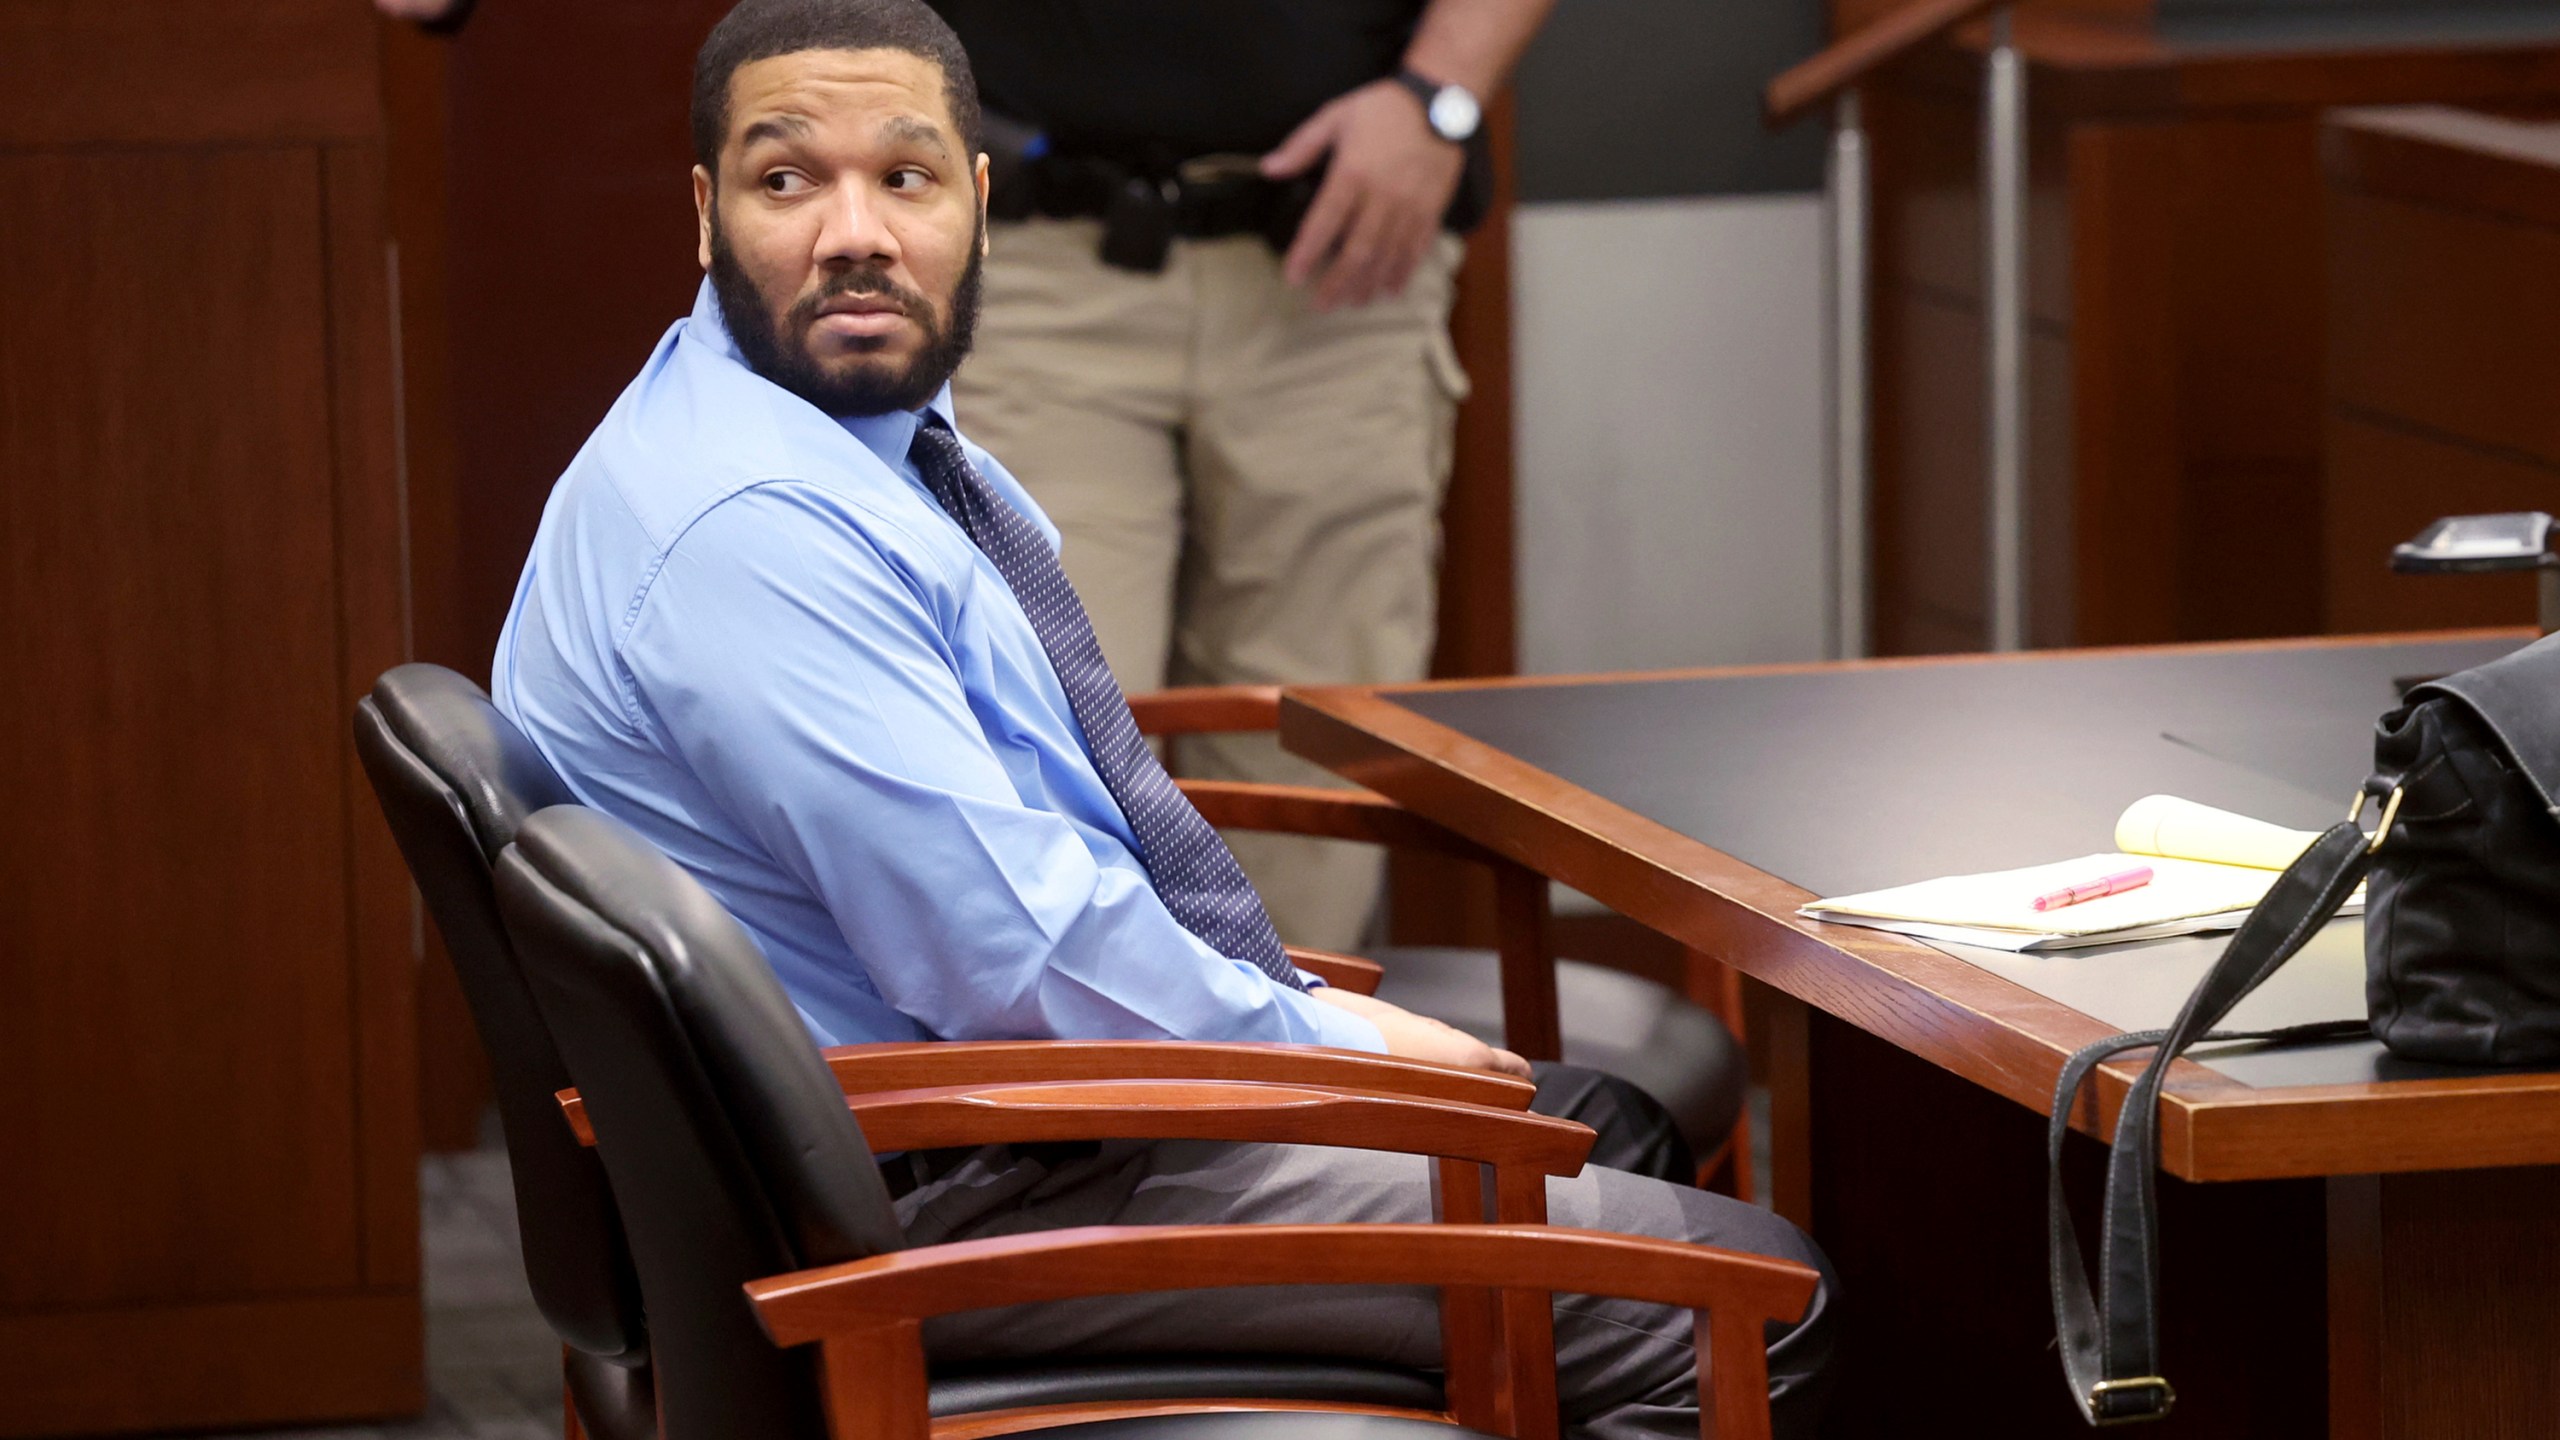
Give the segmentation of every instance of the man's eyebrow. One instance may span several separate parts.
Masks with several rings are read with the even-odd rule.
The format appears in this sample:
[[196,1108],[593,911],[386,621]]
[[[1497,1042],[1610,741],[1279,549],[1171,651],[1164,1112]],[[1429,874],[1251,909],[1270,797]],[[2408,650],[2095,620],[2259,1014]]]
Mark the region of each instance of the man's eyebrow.
[[781,140],[804,137],[810,132],[811,126],[804,117],[788,112],[757,120],[748,126],[741,135],[740,147],[744,149],[764,140]]
[[944,133],[940,127],[920,119],[907,116],[894,116],[883,123],[882,132],[886,139],[926,145],[947,156],[949,149]]

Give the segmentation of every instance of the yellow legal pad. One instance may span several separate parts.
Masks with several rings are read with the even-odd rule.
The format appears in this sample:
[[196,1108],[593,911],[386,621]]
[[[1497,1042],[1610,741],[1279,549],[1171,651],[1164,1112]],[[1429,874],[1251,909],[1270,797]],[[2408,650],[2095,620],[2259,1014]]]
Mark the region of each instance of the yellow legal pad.
[[[2317,837],[2171,797],[2153,796],[2134,803],[2119,821],[2115,838],[2123,850],[2019,869],[1955,876],[1808,903],[1798,913],[1819,920],[1860,925],[1935,940],[2020,952],[2071,948],[2235,928],[2262,898],[2283,868]],[[2036,911],[2032,903],[2040,894],[2138,866],[2150,866],[2155,877],[2143,888],[2053,910]],[[2364,896],[2360,889],[2343,913],[2360,912]]]

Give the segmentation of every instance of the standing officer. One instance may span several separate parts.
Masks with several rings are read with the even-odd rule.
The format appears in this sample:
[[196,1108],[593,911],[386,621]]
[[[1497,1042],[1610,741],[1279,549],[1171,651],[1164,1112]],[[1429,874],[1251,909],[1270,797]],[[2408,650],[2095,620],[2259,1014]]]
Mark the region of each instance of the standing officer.
[[[984,319],[956,393],[970,431],[1014,467],[1064,534],[1063,565],[1087,605],[1110,665],[1132,691],[1176,684],[1391,682],[1421,678],[1433,644],[1439,508],[1450,468],[1455,407],[1467,388],[1445,328],[1465,230],[1482,215],[1490,187],[1480,115],[1554,0],[932,0],[973,56],[997,161]],[[1289,940],[1332,949],[1357,944],[1379,887],[1374,853],[1324,842],[1238,835],[1233,845]],[[1187,773],[1259,780],[1321,780],[1261,735],[1184,741]]]

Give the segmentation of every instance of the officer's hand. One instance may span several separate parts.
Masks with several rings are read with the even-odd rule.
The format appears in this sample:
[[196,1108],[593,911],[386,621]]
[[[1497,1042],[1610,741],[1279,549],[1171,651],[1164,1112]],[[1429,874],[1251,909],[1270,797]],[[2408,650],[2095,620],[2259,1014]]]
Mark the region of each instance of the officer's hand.
[[1400,293],[1438,234],[1464,167],[1464,151],[1431,131],[1420,99],[1393,79],[1382,79],[1338,97],[1314,113],[1260,163],[1265,176],[1279,180],[1305,173],[1329,153],[1332,158],[1325,177],[1283,263],[1285,277],[1293,285],[1313,284],[1311,300],[1318,311],[1359,304]]
[[1529,1064],[1516,1054],[1486,1044],[1435,1019],[1418,1015],[1384,1001],[1325,985],[1312,991],[1313,998],[1367,1019],[1380,1030],[1390,1055],[1531,1079]]

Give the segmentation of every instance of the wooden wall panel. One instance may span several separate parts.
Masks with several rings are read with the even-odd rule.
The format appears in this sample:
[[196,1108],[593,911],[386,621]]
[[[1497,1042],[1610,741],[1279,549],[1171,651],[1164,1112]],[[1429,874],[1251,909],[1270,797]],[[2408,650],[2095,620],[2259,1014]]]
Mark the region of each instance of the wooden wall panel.
[[[491,653],[550,487],[668,326],[688,313],[698,283],[687,120],[692,56],[729,1],[542,0],[486,6],[453,45],[449,66],[449,374],[456,467],[452,519],[457,591],[449,662],[484,682]],[[527,164],[527,137],[541,137],[541,162]]]
[[[462,622],[463,546],[452,391],[450,241],[446,226],[450,179],[446,137],[450,41],[403,25],[387,27],[383,52],[390,223],[397,267],[404,488],[408,494],[411,652],[417,659],[476,674],[487,664],[487,644]],[[429,1151],[448,1152],[476,1147],[492,1094],[486,1060],[474,1038],[463,990],[431,925],[422,934],[426,956],[417,973],[417,1050],[421,1141]]]
[[10,1387],[0,1398],[0,1433],[15,1436],[178,1431],[319,1421],[419,1409],[423,1402],[421,1316],[413,1293],[382,1293],[0,1316],[0,1373]]
[[417,1047],[414,999],[421,915],[406,869],[353,750],[348,719],[377,676],[412,654],[404,506],[400,476],[394,279],[384,202],[386,167],[382,146],[330,146],[318,155],[326,201],[326,265],[335,495],[332,533],[339,629],[334,712],[340,718],[338,831],[349,886],[343,963],[351,966],[356,1160],[363,1286],[415,1289],[419,1282]]
[[2560,467],[2482,448],[2445,436],[2412,430],[2384,416],[2341,411],[2329,421],[2327,503],[2322,533],[2327,564],[2324,622],[2328,632],[2351,633],[2533,623],[2536,615],[2535,579],[2530,574],[2398,576],[2387,569],[2389,550],[2443,515],[2560,508]]
[[2547,459],[2560,460],[2560,240],[2560,229],[2352,192],[2334,197],[2333,258],[2341,332],[2335,354],[2334,396],[2343,405],[2399,417],[2424,428]]
[[2175,308],[2182,529],[2175,639],[2217,639],[2314,633],[2319,627],[2322,368],[2325,348],[2325,288],[2322,268],[2321,185],[2313,114],[2189,119],[2175,126],[2179,158],[2174,188],[2135,202],[2176,207],[2178,240],[2171,277]]
[[[2436,95],[2532,106],[2560,82],[2560,49],[2413,38],[2401,48],[2181,49],[2128,7],[2026,6],[2032,116],[2030,306],[2034,321],[2030,503],[2033,643],[2119,644],[2309,633],[2324,624],[2323,372],[2329,350],[2319,123],[2324,106]],[[1887,653],[1979,645],[1979,419],[1977,339],[1979,36],[1915,53],[1870,89],[1877,186],[1877,640]],[[2544,444],[2556,433],[2547,383],[2487,388],[2452,379],[2457,350],[2514,356],[2516,375],[2551,377],[2542,296],[2554,293],[2553,237],[2532,243],[2541,278],[2510,293],[2475,270],[2492,256],[2485,248],[2449,264],[2446,307],[2405,303],[2369,323],[2399,327],[2364,356],[2414,356],[2406,382],[2435,384],[2460,406],[2507,405],[2503,445]],[[2430,283],[2412,260],[2373,289],[2414,296]],[[2058,367],[2068,401],[2056,412],[2048,369]]]
[[[2267,514],[2317,515],[2321,290],[2317,178],[2311,123],[2296,117],[2272,121],[2039,124],[2032,159],[2030,259],[2030,636],[2036,645],[2142,642],[2309,631],[2319,622],[2316,522],[2269,530]],[[1979,647],[1983,639],[1979,218],[1971,102],[1941,93],[1889,91],[1878,107],[1888,160],[1879,164],[1878,644],[1890,654]]]
[[2183,537],[2180,432],[2179,311],[2171,298],[2180,228],[2174,208],[2160,202],[2177,188],[2181,159],[2177,128],[2163,125],[2094,125],[2075,128],[2071,141],[2074,344],[2066,361],[2071,391],[2073,523],[2066,543],[2049,546],[2072,571],[2067,583],[2074,600],[2074,639],[2088,644],[2168,641],[2176,632]]
[[2528,576],[2396,576],[2386,569],[2388,550],[2443,514],[2560,508],[2560,348],[2560,126],[2433,109],[2358,111],[2338,116],[2327,133],[2330,340],[2327,433],[2328,501],[2323,519],[2326,624],[2334,630],[2528,622],[2535,614],[2533,582]]
[[376,32],[370,6],[333,0],[17,0],[0,6],[0,143],[28,146],[318,142],[372,137],[378,130],[378,97],[369,58]]
[[[1987,496],[1983,454],[1982,328],[1977,310],[1907,288],[1891,294],[1877,312],[1878,380],[1875,539],[1876,643],[1881,654],[1961,653],[1983,646],[1986,623]],[[2074,619],[2069,546],[2057,538],[2071,532],[2071,356],[2067,331],[2039,320],[2028,337],[2029,524],[2035,539],[2029,554],[2030,636],[2039,645],[2069,644]]]
[[[2434,1433],[2521,1440],[2548,1432],[2560,1395],[2560,1259],[2541,1228],[2560,1201],[2560,1170],[2545,1168],[2379,1176],[2381,1220],[2379,1279],[2385,1298],[2379,1352],[2385,1357],[2383,1433],[2394,1436]],[[2496,1372],[2482,1363],[2445,1363],[2445,1357],[2497,1356]]]
[[0,1308],[232,1296],[353,1285],[358,1272],[343,773],[313,760],[343,751],[321,165],[308,148],[0,156],[0,310],[11,317],[0,369],[0,585],[7,586],[0,668],[35,687],[0,713],[8,843],[0,889],[0,1057],[41,1085],[0,1085],[0,1126],[23,1182],[0,1186]]
[[0,700],[0,1436],[182,1430],[402,1414],[422,1405],[410,888],[352,758],[350,707],[377,671],[406,658],[408,626],[393,308],[373,14],[338,0],[48,0],[0,11],[0,517],[0,670],[16,682]]
[[[1875,637],[1881,653],[1928,653],[1979,649],[1985,630],[1986,482],[1981,442],[1987,402],[1980,309],[1982,247],[1975,112],[1966,98],[1889,86],[1870,100],[1878,147],[1875,306]],[[2058,133],[2040,136],[2030,155],[2029,521],[2032,532],[2030,634],[2040,643],[2062,643],[2070,636],[2073,610],[2066,538],[2072,528],[2070,335],[2073,234],[2063,186],[2068,161]]]

